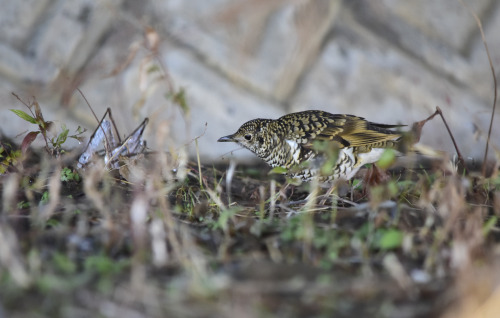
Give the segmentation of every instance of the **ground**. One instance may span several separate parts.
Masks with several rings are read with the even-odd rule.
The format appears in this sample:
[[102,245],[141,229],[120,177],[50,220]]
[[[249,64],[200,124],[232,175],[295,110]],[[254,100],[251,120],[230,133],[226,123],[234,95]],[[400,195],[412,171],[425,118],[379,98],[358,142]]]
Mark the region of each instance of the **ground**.
[[120,158],[120,169],[111,169],[100,160],[82,169],[76,169],[76,153],[62,151],[63,140],[54,139],[44,150],[33,150],[24,143],[23,155],[13,141],[2,140],[2,173],[0,180],[3,208],[0,220],[0,317],[272,317],[466,317],[500,308],[495,296],[500,277],[495,269],[499,261],[500,180],[497,168],[489,168],[486,177],[470,165],[466,171],[446,156],[397,167],[387,162],[381,163],[388,176],[373,179],[368,166],[351,181],[338,183],[332,194],[325,197],[328,189],[312,184],[290,185],[284,176],[270,173],[266,166],[214,165],[185,161],[180,154],[148,151],[135,158]]

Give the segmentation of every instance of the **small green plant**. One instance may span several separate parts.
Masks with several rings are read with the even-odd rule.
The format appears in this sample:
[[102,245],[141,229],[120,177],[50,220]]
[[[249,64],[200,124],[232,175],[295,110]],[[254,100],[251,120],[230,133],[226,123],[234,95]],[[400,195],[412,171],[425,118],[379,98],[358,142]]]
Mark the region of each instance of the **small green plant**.
[[49,193],[48,191],[44,191],[40,200],[40,204],[47,204],[49,201]]
[[313,240],[313,244],[315,247],[324,251],[323,257],[321,261],[322,266],[327,268],[330,267],[331,263],[339,259],[342,250],[348,248],[350,243],[350,235],[344,232],[331,229],[316,228],[315,233]]
[[222,229],[226,234],[227,232],[229,227],[229,223],[235,214],[241,211],[241,208],[236,206],[237,207],[231,207],[220,212],[219,217],[212,225],[213,230],[214,229]]
[[378,250],[385,251],[400,248],[403,242],[404,232],[396,228],[390,227],[389,228],[385,227],[376,228],[373,222],[367,222],[357,230],[354,234],[354,239],[358,241],[356,242],[363,245],[365,251],[377,252]]
[[116,260],[104,254],[95,255],[89,256],[85,259],[83,269],[87,275],[96,276],[98,277],[97,287],[100,292],[106,293],[110,292],[113,288],[114,282],[118,274],[122,273],[125,270],[130,267],[130,259],[126,259]]
[[126,259],[116,260],[104,254],[98,255],[93,255],[86,258],[84,264],[84,271],[94,273],[106,277],[110,277],[119,274],[124,270],[130,266],[130,259]]
[[385,149],[382,155],[378,161],[377,164],[380,168],[385,169],[387,169],[395,162],[396,158],[396,151],[392,149],[388,148],[386,149]]
[[292,242],[290,241],[301,240],[304,238],[306,229],[305,228],[303,220],[304,217],[302,213],[298,215],[289,219],[289,222],[285,223],[284,227],[281,230],[281,238],[285,241]]
[[173,102],[177,104],[182,110],[184,114],[189,115],[190,109],[187,102],[185,89],[181,87],[177,92],[175,92],[167,93],[166,98],[171,98]]
[[53,122],[45,120],[42,113],[41,108],[37,101],[33,97],[33,100],[28,102],[23,101],[19,96],[14,93],[12,93],[17,99],[27,107],[31,115],[21,110],[15,109],[9,109],[22,119],[30,123],[38,126],[39,129],[28,132],[21,144],[21,149],[22,153],[25,153],[29,146],[34,142],[38,135],[42,135],[45,142],[45,148],[48,153],[53,156],[58,156],[63,153],[62,146],[66,141],[68,137],[78,140],[79,142],[83,141],[83,137],[80,136],[87,130],[78,127],[75,135],[68,136],[69,131],[63,123],[61,126],[62,131],[53,137],[48,136],[53,127]]
[[73,171],[67,167],[64,167],[61,172],[61,176],[60,180],[63,181],[76,181],[76,182],[80,181],[80,175],[75,171]]
[[30,203],[25,201],[22,201],[18,203],[17,206],[18,209],[23,209],[28,208],[30,207]]
[[283,174],[287,173],[288,170],[285,168],[278,166],[273,168],[269,171],[269,174]]
[[375,235],[378,239],[375,241],[375,245],[382,250],[391,250],[400,247],[403,241],[404,233],[397,229],[392,228],[386,229],[381,228],[376,231]]
[[53,256],[53,261],[56,268],[61,272],[67,274],[73,274],[76,272],[77,268],[76,263],[72,260],[66,255],[59,252],[56,252]]
[[0,175],[4,174],[7,170],[9,166],[12,166],[16,164],[19,160],[21,156],[21,151],[19,150],[13,150],[11,146],[7,144],[5,146],[4,144],[0,142]]
[[483,226],[482,231],[483,235],[486,236],[493,230],[498,220],[499,219],[495,216],[493,216],[485,222]]
[[55,228],[61,225],[61,222],[55,219],[49,219],[48,221],[47,219],[46,226],[50,228]]

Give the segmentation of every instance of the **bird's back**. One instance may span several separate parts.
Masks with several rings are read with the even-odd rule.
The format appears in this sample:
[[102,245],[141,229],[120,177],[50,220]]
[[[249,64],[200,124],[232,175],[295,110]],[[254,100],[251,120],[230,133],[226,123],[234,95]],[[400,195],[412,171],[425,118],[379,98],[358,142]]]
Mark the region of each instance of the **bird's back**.
[[[296,158],[295,163],[304,166],[292,175],[307,181],[314,177],[322,175],[321,179],[325,181],[340,178],[349,179],[365,164],[376,162],[382,154],[385,148],[395,148],[401,136],[400,132],[392,130],[403,125],[390,125],[374,123],[357,116],[344,114],[333,114],[323,111],[311,110],[286,115],[276,120],[276,126],[285,133],[284,138],[290,146],[292,152],[287,158]],[[322,168],[332,155],[332,149],[336,150],[336,162],[329,171],[325,172]]]
[[285,138],[293,140],[301,144],[309,145],[316,141],[331,141],[336,142],[339,148],[352,147],[358,147],[383,146],[385,142],[397,140],[401,135],[399,132],[391,129],[392,128],[402,127],[404,125],[392,125],[380,124],[368,121],[361,117],[344,114],[332,114],[327,112],[316,110],[309,110],[285,115],[278,119],[278,126],[286,132]]

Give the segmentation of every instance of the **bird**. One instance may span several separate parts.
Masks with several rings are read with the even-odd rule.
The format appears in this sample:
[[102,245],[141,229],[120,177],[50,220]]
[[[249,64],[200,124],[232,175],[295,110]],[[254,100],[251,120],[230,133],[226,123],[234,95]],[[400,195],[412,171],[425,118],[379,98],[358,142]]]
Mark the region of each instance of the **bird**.
[[371,122],[362,117],[346,114],[332,114],[328,112],[319,110],[309,110],[287,114],[277,119],[269,119],[257,118],[244,123],[235,133],[219,138],[217,142],[234,142],[251,151],[273,168],[280,167],[293,179],[308,182],[315,178],[321,182],[329,182],[340,179],[350,180],[363,165],[373,163],[379,160],[386,148],[398,149],[398,145],[402,140],[402,133],[398,128],[406,125],[390,125]]

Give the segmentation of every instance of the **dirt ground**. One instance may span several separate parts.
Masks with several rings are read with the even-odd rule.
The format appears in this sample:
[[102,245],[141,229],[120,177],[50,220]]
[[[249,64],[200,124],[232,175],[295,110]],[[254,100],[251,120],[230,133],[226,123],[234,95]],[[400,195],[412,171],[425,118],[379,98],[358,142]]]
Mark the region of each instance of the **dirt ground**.
[[486,317],[500,310],[498,287],[500,190],[498,168],[490,169],[490,177],[484,177],[471,166],[466,172],[445,156],[400,167],[392,166],[382,178],[374,178],[369,168],[362,169],[354,180],[337,184],[330,196],[327,189],[314,184],[290,185],[283,175],[270,174],[266,166],[212,166],[184,161],[174,154],[146,153],[134,158],[120,158],[120,169],[111,169],[100,160],[84,169],[76,169],[76,155],[68,152],[56,158],[43,151],[28,150],[22,157],[12,142],[3,140],[2,159],[6,169],[0,177],[2,212],[0,219],[0,317],[316,317],[475,317],[480,314]]

